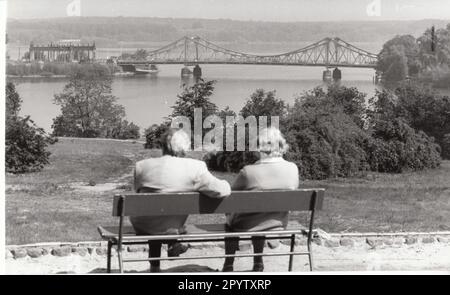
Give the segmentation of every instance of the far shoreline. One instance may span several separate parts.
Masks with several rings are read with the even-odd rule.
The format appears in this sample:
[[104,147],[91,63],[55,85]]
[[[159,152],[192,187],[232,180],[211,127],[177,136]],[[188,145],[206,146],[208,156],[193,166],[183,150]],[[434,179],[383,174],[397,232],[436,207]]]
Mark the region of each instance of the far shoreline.
[[[70,78],[70,75],[25,75],[21,76],[17,75],[8,75],[7,73],[6,78],[9,79],[56,79],[66,79]],[[110,77],[132,77],[137,76],[139,75],[131,74],[112,74],[114,75],[110,75]]]

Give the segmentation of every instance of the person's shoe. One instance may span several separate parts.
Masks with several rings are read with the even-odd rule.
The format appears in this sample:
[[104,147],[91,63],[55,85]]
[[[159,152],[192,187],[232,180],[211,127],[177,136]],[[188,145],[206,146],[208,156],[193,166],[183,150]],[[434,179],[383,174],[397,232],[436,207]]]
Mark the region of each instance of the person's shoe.
[[222,271],[223,272],[233,272],[234,270],[234,266],[232,265],[224,265]]
[[172,245],[172,246],[168,248],[168,252],[167,253],[168,257],[177,257],[186,252],[189,248],[189,246],[181,243],[176,243]]
[[161,272],[161,270],[159,266],[151,266],[150,268],[150,272],[153,273],[157,273]]
[[253,268],[253,272],[263,272],[264,270],[264,264],[262,263],[254,263]]

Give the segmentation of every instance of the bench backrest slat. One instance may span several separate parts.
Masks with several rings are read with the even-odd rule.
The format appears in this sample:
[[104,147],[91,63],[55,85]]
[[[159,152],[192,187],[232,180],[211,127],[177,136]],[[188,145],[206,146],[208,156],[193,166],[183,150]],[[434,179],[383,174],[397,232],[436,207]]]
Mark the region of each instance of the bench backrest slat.
[[[146,216],[169,215],[205,214],[228,213],[274,212],[291,211],[312,211],[314,194],[316,194],[316,200],[315,209],[319,210],[322,209],[324,194],[324,189],[299,189],[297,190],[244,191],[233,191],[230,197],[222,199],[211,198],[194,192],[186,193],[137,193],[118,195],[114,196],[113,212],[113,216],[120,216],[120,205],[123,206],[123,216]],[[120,200],[124,200],[122,205]]]

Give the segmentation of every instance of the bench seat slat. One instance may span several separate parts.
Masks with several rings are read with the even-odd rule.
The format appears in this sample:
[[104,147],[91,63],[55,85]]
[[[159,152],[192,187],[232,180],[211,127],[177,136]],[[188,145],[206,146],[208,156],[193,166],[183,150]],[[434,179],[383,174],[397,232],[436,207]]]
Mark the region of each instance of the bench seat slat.
[[[214,238],[252,236],[259,236],[282,235],[286,236],[294,234],[305,234],[306,232],[305,228],[301,225],[297,223],[290,223],[286,230],[252,232],[227,232],[225,229],[225,224],[207,224],[187,225],[186,227],[187,233],[180,235],[136,235],[136,234],[132,226],[123,226],[123,241],[137,241],[160,240],[172,240],[176,239],[178,240],[197,239]],[[118,238],[119,226],[108,226],[104,227],[100,226],[98,230],[101,236],[105,240],[117,240]]]

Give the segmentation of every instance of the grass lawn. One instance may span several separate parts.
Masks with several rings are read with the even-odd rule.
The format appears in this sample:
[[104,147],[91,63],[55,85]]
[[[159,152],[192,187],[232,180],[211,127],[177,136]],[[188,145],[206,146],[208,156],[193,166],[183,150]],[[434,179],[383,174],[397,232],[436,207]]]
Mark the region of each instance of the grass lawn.
[[[40,242],[63,241],[86,241],[99,239],[96,227],[100,224],[116,224],[116,220],[111,216],[113,193],[131,189],[133,163],[140,159],[159,155],[160,151],[144,150],[142,143],[89,139],[62,139],[52,146],[50,164],[41,172],[22,175],[6,174],[6,241],[7,245]],[[431,231],[450,230],[450,161],[444,161],[440,169],[401,174],[386,174],[372,173],[363,178],[335,179],[324,181],[301,181],[302,187],[323,187],[327,188],[324,209],[317,214],[316,226],[328,232],[380,232],[403,231]],[[188,222],[215,222],[224,220],[224,216],[211,215],[207,216],[191,216]],[[232,182],[235,176],[231,173],[213,173],[217,176]],[[115,190],[101,189],[107,185],[117,188]],[[292,216],[292,218],[304,218],[304,216]],[[89,187],[88,182],[97,185]]]

